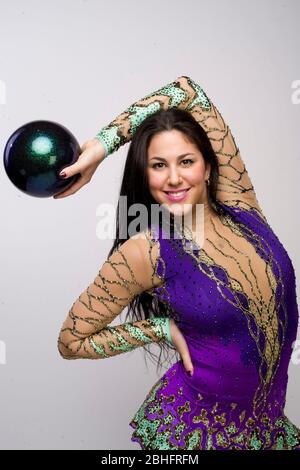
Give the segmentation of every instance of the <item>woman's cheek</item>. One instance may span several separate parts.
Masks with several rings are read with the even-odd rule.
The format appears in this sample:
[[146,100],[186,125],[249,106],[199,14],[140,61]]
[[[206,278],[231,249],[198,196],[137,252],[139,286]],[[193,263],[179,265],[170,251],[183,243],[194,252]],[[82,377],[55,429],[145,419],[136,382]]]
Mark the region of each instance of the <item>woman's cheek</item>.
[[163,179],[160,175],[156,175],[150,174],[149,179],[149,183],[150,189],[154,190],[158,190],[162,188],[163,186]]
[[205,179],[205,166],[201,163],[203,162],[199,162],[199,164],[195,165],[189,175],[189,180],[192,185],[195,185],[202,184]]

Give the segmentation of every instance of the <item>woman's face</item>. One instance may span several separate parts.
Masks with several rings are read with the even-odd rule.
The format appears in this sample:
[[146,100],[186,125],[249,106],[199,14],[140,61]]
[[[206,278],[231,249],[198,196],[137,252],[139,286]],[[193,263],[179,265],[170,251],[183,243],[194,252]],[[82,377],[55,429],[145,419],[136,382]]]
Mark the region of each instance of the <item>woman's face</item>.
[[[207,203],[207,189],[205,180],[209,178],[210,164],[206,163],[201,153],[194,143],[190,142],[185,134],[177,130],[173,129],[169,131],[163,131],[154,135],[150,142],[148,149],[148,168],[147,168],[149,184],[149,189],[154,199],[160,204],[164,204],[170,212],[176,215],[180,215],[187,214],[198,203]],[[172,192],[182,190],[189,190],[182,192],[183,196],[174,194],[168,197],[168,192]],[[183,206],[188,204],[192,206]]]

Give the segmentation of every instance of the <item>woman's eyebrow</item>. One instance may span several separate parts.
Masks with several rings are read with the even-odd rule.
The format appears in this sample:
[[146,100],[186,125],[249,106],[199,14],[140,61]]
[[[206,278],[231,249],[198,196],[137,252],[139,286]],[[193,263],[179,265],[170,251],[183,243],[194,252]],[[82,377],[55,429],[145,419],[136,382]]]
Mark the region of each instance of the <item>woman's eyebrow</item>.
[[[184,153],[186,154],[179,155],[177,158],[178,161],[179,159],[188,155],[195,155],[192,153]],[[154,159],[160,160],[162,161],[166,161],[165,159],[161,157],[155,156],[156,157],[152,157],[150,160],[150,161]]]

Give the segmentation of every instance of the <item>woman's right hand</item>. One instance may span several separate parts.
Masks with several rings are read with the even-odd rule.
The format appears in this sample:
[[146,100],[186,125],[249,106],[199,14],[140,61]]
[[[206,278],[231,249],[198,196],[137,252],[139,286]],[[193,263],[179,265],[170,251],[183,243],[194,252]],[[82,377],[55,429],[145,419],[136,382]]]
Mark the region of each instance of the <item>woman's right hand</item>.
[[194,372],[194,369],[190,355],[189,349],[185,339],[182,333],[178,327],[173,319],[170,319],[170,332],[172,340],[183,361],[183,364],[187,372],[192,376]]
[[66,197],[77,192],[79,189],[90,181],[98,166],[103,160],[105,156],[105,150],[102,144],[98,139],[94,138],[84,143],[81,148],[82,152],[79,156],[77,161],[74,164],[64,168],[63,169],[66,175],[64,179],[68,178],[77,174],[80,174],[80,177],[66,190],[52,197],[56,199]]

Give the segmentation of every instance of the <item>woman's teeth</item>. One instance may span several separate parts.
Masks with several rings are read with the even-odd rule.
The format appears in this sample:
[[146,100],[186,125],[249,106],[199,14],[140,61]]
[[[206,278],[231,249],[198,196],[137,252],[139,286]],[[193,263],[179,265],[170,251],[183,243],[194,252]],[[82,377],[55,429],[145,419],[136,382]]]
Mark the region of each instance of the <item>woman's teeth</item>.
[[185,191],[175,192],[168,192],[169,196],[171,194],[173,196],[181,196],[188,190],[183,190]]
[[181,199],[185,196],[189,189],[185,190],[184,190],[176,192],[166,192],[166,193],[168,197],[169,198],[174,200]]

